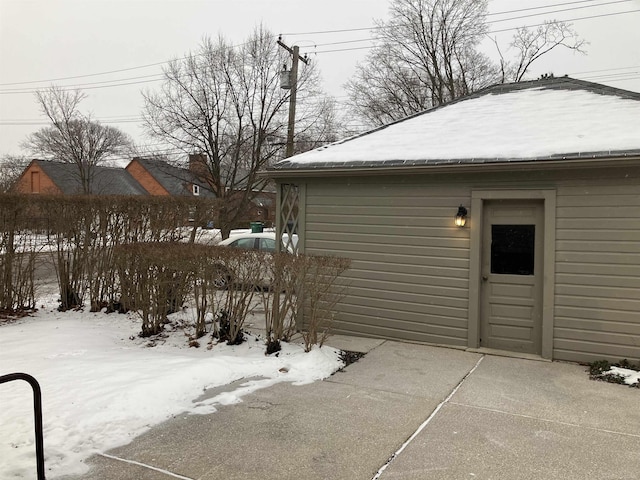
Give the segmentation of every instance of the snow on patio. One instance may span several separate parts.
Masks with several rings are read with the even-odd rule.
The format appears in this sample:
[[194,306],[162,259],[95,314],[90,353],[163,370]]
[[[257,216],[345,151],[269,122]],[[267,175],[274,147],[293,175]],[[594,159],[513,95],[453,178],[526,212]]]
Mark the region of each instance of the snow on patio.
[[[285,344],[278,355],[265,356],[264,342],[252,336],[240,346],[216,345],[207,350],[208,337],[201,338],[201,348],[189,348],[184,330],[178,329],[150,348],[148,339],[139,338],[140,322],[134,315],[127,315],[81,312],[57,312],[54,297],[50,297],[42,309],[31,317],[0,325],[0,375],[21,372],[35,376],[42,388],[45,461],[48,479],[67,474],[81,474],[87,470],[84,460],[94,453],[101,452],[129,443],[133,438],[165,420],[181,413],[208,414],[216,411],[216,405],[238,403],[243,395],[282,382],[290,382],[299,385],[326,378],[342,366],[338,350],[326,347],[305,354],[301,345]],[[0,479],[35,478],[32,390],[26,382],[18,381],[0,385]],[[205,389],[225,385],[244,378],[251,379],[235,390],[200,401]],[[187,312],[175,315],[188,320],[192,314]]]
[[608,371],[604,372],[604,375],[615,375],[621,377],[626,385],[632,386],[640,383],[640,371],[633,370],[631,369],[612,366]]

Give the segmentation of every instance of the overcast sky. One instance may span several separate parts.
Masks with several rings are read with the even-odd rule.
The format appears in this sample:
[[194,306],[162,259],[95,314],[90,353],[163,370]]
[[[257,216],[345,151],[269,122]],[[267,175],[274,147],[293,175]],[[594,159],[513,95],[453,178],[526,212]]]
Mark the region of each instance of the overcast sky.
[[[384,19],[388,11],[388,0],[101,0],[0,0],[0,154],[23,154],[18,144],[28,135],[46,124],[35,102],[33,91],[53,84],[82,88],[89,95],[80,108],[103,122],[119,127],[141,143],[145,142],[139,123],[142,106],[141,90],[157,88],[163,62],[197,48],[203,36],[220,34],[239,44],[261,22],[276,34],[282,33],[286,43],[299,45],[320,67],[325,90],[339,101],[345,101],[343,85],[353,73],[355,65],[363,60],[371,44],[371,33],[367,28],[374,25],[374,19]],[[524,25],[534,25],[550,19],[569,20],[580,35],[589,42],[586,56],[566,50],[555,51],[537,63],[530,73],[531,78],[551,72],[640,92],[640,0],[489,0],[490,29],[503,48],[507,48],[513,30],[501,31]],[[321,33],[332,30],[351,30],[343,32]],[[487,53],[494,54],[487,43]]]

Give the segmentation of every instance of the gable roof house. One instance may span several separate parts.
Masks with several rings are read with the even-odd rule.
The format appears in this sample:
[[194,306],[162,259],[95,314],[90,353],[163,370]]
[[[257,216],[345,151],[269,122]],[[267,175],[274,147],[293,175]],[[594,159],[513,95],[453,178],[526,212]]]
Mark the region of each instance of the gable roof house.
[[204,179],[191,169],[180,168],[161,160],[136,157],[125,168],[143,187],[149,194],[164,196],[168,195],[175,196],[185,196],[196,195],[206,197],[215,197]]
[[[188,169],[176,167],[160,160],[140,158],[134,158],[126,168],[151,195],[171,195],[175,196],[194,195],[210,198],[216,197],[208,181],[211,177],[204,156],[200,154],[191,154],[189,158],[189,164]],[[275,218],[275,193],[267,191],[258,192],[247,207],[243,209],[238,219],[241,224],[251,221],[260,221],[271,223]],[[240,191],[237,196],[242,197],[241,191],[247,186],[246,181],[236,186]]]
[[353,261],[346,275],[349,288],[337,307],[334,332],[471,348],[508,351],[522,355],[570,361],[640,359],[640,94],[564,77],[490,87],[460,99],[369,132],[283,160],[267,171],[278,185],[278,232],[297,227],[299,238],[298,248],[305,253],[348,257]]
[[[162,160],[150,159],[136,157],[124,168],[98,166],[92,167],[91,193],[99,195],[125,195],[190,196],[197,195],[205,197],[215,197],[204,182],[189,170],[173,166]],[[18,179],[14,188],[17,192],[73,195],[84,193],[76,164],[44,160],[33,160]]]
[[[30,163],[15,184],[14,190],[21,193],[33,193],[74,195],[84,193],[76,164],[35,159]],[[126,195],[146,195],[146,191],[138,181],[128,172],[121,168],[95,166],[92,170],[92,177],[90,181],[90,189],[93,194]]]
[[[190,155],[189,168],[180,168],[159,159],[136,157],[124,168],[118,168],[97,166],[92,169],[91,193],[99,195],[141,195],[187,197],[197,196],[203,198],[212,199],[217,197],[207,181],[208,170],[202,166],[203,159],[201,155]],[[58,195],[69,195],[84,194],[77,165],[70,163],[42,160],[33,160],[25,170],[12,189],[20,193],[38,193]],[[250,203],[242,209],[238,218],[239,226],[251,221],[260,221],[271,224],[275,218],[275,192],[266,191],[256,192]],[[246,188],[245,183],[238,188]],[[243,195],[239,191],[238,198]]]

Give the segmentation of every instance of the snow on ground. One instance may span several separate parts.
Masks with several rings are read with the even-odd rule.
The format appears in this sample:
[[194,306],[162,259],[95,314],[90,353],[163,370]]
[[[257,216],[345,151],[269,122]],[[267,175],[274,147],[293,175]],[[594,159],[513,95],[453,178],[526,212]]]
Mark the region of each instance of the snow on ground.
[[640,383],[640,371],[637,371],[630,369],[613,366],[609,370],[603,373],[603,375],[617,375],[623,377],[625,384],[630,385],[635,385],[636,383]]
[[[154,342],[137,337],[141,325],[135,315],[127,315],[81,312],[58,312],[52,295],[43,307],[32,317],[0,325],[0,375],[22,372],[35,376],[42,388],[45,461],[48,479],[67,474],[81,474],[87,469],[83,461],[92,454],[126,444],[155,425],[180,413],[207,414],[216,412],[216,406],[237,403],[243,395],[282,382],[291,382],[300,385],[325,378],[342,366],[337,349],[324,347],[305,354],[300,345],[286,344],[278,355],[265,356],[263,342],[254,336],[240,346],[215,345],[207,350],[208,336],[200,339],[201,348],[188,348],[186,331],[178,328],[161,340]],[[31,388],[25,381],[15,381],[0,386],[0,479],[34,478],[36,469]],[[200,399],[208,388],[222,386],[241,379],[248,379],[240,387],[212,398]],[[179,314],[176,323],[188,321],[194,314],[188,312]]]

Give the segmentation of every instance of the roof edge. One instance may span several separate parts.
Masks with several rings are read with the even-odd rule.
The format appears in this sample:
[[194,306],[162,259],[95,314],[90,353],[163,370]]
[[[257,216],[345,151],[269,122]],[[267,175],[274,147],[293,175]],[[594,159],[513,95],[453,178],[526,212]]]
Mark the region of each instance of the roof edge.
[[[469,94],[389,123],[317,148],[310,151],[321,151],[377,132],[406,121],[438,110],[444,107],[491,94],[504,94],[532,88],[537,88],[563,90],[581,90],[603,95],[617,96],[622,98],[640,101],[640,93],[573,78],[566,75],[558,78],[552,75],[537,79],[510,83],[500,83],[489,86]],[[268,168],[268,170],[276,170],[283,168],[278,165],[292,164],[290,160],[298,155],[282,160]],[[306,168],[301,165],[297,168]]]
[[305,168],[296,168],[262,171],[259,176],[273,179],[284,178],[315,177],[360,175],[365,176],[413,174],[424,174],[450,172],[477,172],[481,167],[483,171],[504,171],[516,168],[522,170],[592,168],[622,166],[640,166],[640,150],[624,152],[604,152],[600,155],[595,154],[591,155],[582,154],[553,156],[553,157],[511,160],[499,159],[477,159],[473,162],[449,161],[433,164],[397,161],[394,165],[380,164],[362,165],[363,162],[346,162],[342,165],[334,163],[329,166],[320,166]]

